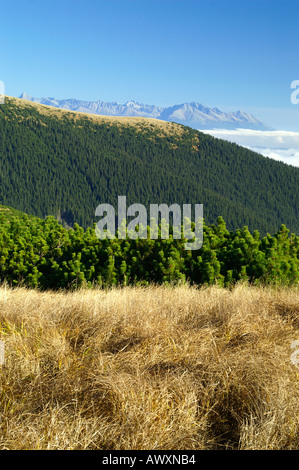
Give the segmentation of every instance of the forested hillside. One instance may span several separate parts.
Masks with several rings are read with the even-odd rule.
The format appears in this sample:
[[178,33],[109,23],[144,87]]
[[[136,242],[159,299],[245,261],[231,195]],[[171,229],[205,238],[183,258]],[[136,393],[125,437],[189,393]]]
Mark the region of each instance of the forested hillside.
[[207,224],[216,223],[218,215],[223,217],[229,230],[236,230],[246,225],[251,230],[259,230],[262,235],[276,232],[283,223],[293,232],[298,233],[299,225],[298,209],[299,199],[299,169],[261,156],[237,145],[219,140],[187,127],[171,123],[140,118],[112,118],[88,115],[60,110],[8,97],[4,105],[0,106],[0,203],[39,217],[51,215],[70,226],[76,222],[85,229],[96,222],[95,209],[100,203],[111,203],[116,209],[118,195],[127,195],[127,205],[137,202],[147,206],[152,203],[204,204],[204,219]]

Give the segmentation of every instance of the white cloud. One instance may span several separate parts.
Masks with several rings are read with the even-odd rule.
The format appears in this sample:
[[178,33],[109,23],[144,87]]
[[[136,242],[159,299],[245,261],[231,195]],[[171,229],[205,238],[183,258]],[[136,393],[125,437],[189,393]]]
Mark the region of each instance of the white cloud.
[[274,149],[264,148],[246,147],[249,148],[249,149],[268,157],[278,160],[293,166],[299,167],[299,148],[295,149]]
[[201,131],[215,137],[239,144],[263,155],[288,164],[299,167],[299,132],[285,131],[258,131],[247,129],[228,130],[222,129],[217,129],[213,130],[207,130]]

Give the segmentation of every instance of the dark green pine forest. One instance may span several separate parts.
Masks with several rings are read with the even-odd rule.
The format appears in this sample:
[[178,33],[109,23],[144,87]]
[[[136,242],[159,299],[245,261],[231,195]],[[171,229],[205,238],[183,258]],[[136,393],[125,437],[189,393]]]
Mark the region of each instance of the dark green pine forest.
[[144,204],[148,209],[150,203],[202,204],[205,224],[215,224],[219,215],[224,218],[228,230],[236,230],[246,226],[252,231],[257,230],[263,235],[276,233],[284,223],[290,231],[298,233],[299,226],[298,207],[299,169],[267,158],[234,144],[217,139],[190,128],[177,124],[139,118],[105,118],[59,110],[8,97],[4,105],[0,106],[0,203],[42,218],[51,215],[68,227],[73,227],[76,222],[85,229],[96,223],[95,208],[101,203],[110,203],[117,209],[117,196],[127,195],[127,205],[138,202]]
[[[244,281],[255,284],[295,285],[299,281],[298,192],[299,169],[268,159],[236,145],[218,140],[184,126],[144,119],[103,118],[68,112],[25,102],[17,99],[7,98],[5,105],[0,106],[0,283],[44,289],[58,289],[99,286],[164,284],[182,282],[199,285],[212,284],[228,287],[237,282]],[[118,195],[127,195],[127,206],[138,201],[148,207],[150,203],[204,204],[203,247],[199,250],[185,250],[184,239],[173,239],[170,228],[170,239],[97,239],[94,228],[96,223],[95,208],[101,203],[111,203],[116,209]]]

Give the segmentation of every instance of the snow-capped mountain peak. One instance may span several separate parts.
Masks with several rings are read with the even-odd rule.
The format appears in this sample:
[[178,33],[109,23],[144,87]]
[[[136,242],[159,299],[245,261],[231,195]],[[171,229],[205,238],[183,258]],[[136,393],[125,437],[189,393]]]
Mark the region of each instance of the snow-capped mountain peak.
[[135,116],[153,118],[174,122],[201,130],[206,129],[236,129],[240,128],[258,130],[273,130],[272,128],[258,120],[253,116],[241,111],[225,113],[215,107],[211,108],[196,102],[184,103],[163,108],[155,105],[147,105],[131,100],[123,104],[119,104],[115,102],[91,101],[87,101],[72,99],[58,100],[52,97],[48,98],[35,98],[26,93],[22,93],[20,98],[34,102],[64,109],[102,115],[123,116]]

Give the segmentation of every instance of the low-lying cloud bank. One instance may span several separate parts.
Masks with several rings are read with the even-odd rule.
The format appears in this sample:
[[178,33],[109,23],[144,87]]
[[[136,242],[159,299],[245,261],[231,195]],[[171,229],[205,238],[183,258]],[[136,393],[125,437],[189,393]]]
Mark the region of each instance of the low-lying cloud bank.
[[294,166],[299,167],[299,132],[285,131],[258,131],[247,129],[228,130],[224,129],[217,129],[213,130],[207,130],[201,131],[215,137],[239,144],[261,154]]

